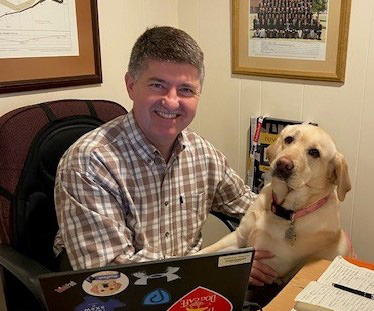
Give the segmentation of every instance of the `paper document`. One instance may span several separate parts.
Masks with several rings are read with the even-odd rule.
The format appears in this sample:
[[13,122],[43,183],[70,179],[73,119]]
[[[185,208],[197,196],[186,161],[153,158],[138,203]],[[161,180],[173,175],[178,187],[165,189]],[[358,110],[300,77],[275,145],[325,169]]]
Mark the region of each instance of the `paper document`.
[[294,306],[301,311],[308,310],[298,307],[302,302],[312,305],[317,306],[323,308],[313,308],[309,310],[322,310],[347,311],[351,311],[355,310],[360,311],[374,311],[374,300],[369,299],[364,297],[335,288],[329,285],[323,284],[315,281],[308,284],[308,285],[296,298],[298,305]]
[[334,288],[333,283],[339,284],[344,286],[364,292],[374,294],[374,271],[353,264],[347,261],[342,257],[338,255],[335,259],[317,281],[312,281],[299,293],[295,299],[296,303],[294,309],[297,311],[374,311],[374,300],[345,290]]
[[335,283],[353,288],[367,292],[374,293],[374,271],[365,268],[359,267],[347,261],[343,257],[339,256],[330,264],[328,269],[324,272],[318,280],[318,282],[326,284],[330,284]]

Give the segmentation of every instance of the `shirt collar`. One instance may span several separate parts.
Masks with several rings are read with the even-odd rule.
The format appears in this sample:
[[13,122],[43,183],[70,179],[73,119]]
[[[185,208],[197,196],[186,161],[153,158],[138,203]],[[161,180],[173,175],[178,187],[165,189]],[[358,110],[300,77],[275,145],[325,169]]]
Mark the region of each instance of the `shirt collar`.
[[[124,121],[124,129],[126,134],[129,138],[131,144],[138,153],[143,160],[149,164],[152,164],[154,161],[156,156],[160,154],[156,147],[151,144],[147,139],[142,131],[138,125],[134,117],[133,110],[132,110],[126,114]],[[190,146],[190,142],[187,135],[189,131],[187,128],[178,135],[172,152],[172,157],[177,157],[185,148]]]

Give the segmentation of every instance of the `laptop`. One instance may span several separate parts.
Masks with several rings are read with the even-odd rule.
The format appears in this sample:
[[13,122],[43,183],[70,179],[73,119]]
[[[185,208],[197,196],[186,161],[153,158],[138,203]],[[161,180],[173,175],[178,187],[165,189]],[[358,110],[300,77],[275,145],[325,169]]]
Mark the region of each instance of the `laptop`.
[[174,258],[170,259],[104,267],[102,268],[44,274],[39,277],[40,282],[49,311],[137,311],[141,310],[154,311],[158,310],[163,311],[221,311],[242,310],[244,299],[254,255],[254,248],[239,249],[208,254]]

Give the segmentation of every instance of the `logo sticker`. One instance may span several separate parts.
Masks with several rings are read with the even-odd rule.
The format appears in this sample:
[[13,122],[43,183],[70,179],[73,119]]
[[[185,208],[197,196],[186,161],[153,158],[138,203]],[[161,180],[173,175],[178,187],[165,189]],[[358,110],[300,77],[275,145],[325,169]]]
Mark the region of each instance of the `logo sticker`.
[[138,272],[131,274],[135,277],[139,279],[133,284],[138,285],[147,285],[148,283],[148,279],[152,279],[166,277],[167,282],[169,282],[180,278],[179,276],[175,274],[180,268],[178,267],[167,267],[167,269],[165,273],[160,273],[149,275],[146,274],[146,272]]
[[65,284],[61,286],[60,286],[53,291],[55,291],[59,293],[61,293],[74,286],[78,284],[73,281],[69,281],[71,282]]
[[169,308],[167,311],[211,311],[215,310],[224,311],[232,311],[233,307],[230,301],[226,298],[218,293],[200,286],[184,296]]
[[123,291],[129,284],[129,280],[127,276],[119,272],[115,271],[103,271],[91,275],[83,282],[82,287],[86,293],[96,296],[110,296],[118,293]]
[[117,300],[111,299],[109,301],[105,302],[100,301],[98,298],[90,296],[91,297],[84,297],[84,302],[79,305],[75,308],[74,307],[74,311],[115,311],[116,308],[125,307],[125,304],[122,303]]
[[146,295],[143,301],[143,305],[154,305],[165,304],[170,302],[170,294],[165,290],[161,289],[157,289],[151,292]]

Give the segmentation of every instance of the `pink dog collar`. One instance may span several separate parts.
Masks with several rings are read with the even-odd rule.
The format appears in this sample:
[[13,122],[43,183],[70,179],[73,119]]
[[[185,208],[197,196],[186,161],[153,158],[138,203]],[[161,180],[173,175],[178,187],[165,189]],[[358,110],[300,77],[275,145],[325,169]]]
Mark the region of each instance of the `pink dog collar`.
[[274,214],[287,220],[294,220],[297,218],[299,218],[309,214],[317,210],[325,204],[328,200],[331,194],[332,193],[330,193],[316,202],[311,204],[306,208],[296,211],[296,212],[285,208],[282,206],[276,203],[275,196],[273,192],[273,200],[271,206],[271,210]]

